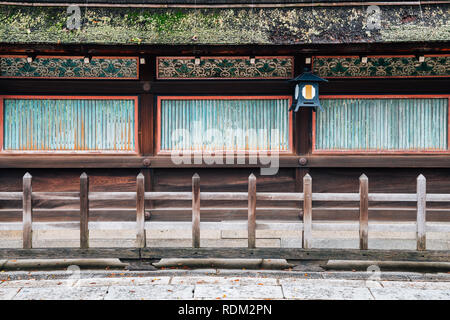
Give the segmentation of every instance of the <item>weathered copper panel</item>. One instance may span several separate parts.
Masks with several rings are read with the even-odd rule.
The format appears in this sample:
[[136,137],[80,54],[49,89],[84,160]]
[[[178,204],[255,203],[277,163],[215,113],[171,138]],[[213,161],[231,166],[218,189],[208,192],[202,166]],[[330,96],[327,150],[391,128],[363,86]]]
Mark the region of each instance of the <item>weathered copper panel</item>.
[[159,111],[160,115],[160,151],[178,150],[209,151],[229,150],[233,151],[266,150],[285,152],[291,150],[291,114],[288,110],[290,105],[290,97],[250,97],[246,98],[230,97],[226,99],[219,97],[178,97],[160,97]]
[[20,151],[135,151],[135,146],[136,98],[111,99],[73,98],[68,99],[60,98],[44,98],[7,98],[3,100],[4,129],[3,150]]
[[334,151],[356,150],[381,152],[386,151],[448,151],[448,98],[369,98],[365,99],[351,98],[321,99],[322,105],[326,111],[315,113],[315,150]]

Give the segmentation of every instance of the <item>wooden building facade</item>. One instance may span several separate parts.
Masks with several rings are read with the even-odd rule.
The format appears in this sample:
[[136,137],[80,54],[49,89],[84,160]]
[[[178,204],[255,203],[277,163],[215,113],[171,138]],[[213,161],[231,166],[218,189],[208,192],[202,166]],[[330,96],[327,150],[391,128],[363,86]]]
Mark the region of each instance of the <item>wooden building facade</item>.
[[[301,192],[303,176],[308,173],[313,177],[313,192],[358,192],[358,178],[363,172],[370,178],[370,192],[415,192],[417,175],[423,174],[426,178],[429,193],[450,193],[450,140],[449,123],[450,79],[449,28],[450,6],[442,1],[424,2],[421,6],[379,3],[381,28],[368,28],[368,4],[364,2],[323,1],[313,7],[306,1],[238,1],[223,2],[200,1],[98,1],[90,6],[81,4],[81,28],[70,31],[63,23],[74,12],[51,1],[40,1],[32,7],[20,1],[0,6],[2,22],[0,37],[0,103],[1,113],[0,191],[21,191],[24,172],[33,175],[33,191],[78,191],[80,173],[88,172],[91,191],[135,191],[137,173],[144,173],[147,191],[190,191],[193,173],[200,174],[202,191],[246,191],[250,173],[257,175],[257,190],[263,192]],[[297,114],[289,111],[295,88],[287,81],[306,69],[330,81],[320,85],[320,98],[324,111],[302,108]],[[246,219],[248,204],[237,201],[205,201],[202,205],[202,221]],[[92,202],[91,220],[131,221],[135,219],[135,202],[119,201]],[[150,220],[191,220],[190,202],[158,200],[147,203]],[[34,204],[36,221],[78,220],[77,204],[38,201]],[[302,210],[299,203],[290,201],[273,204],[258,203],[258,219],[298,220]],[[313,220],[353,220],[358,218],[358,211],[354,204],[315,203]],[[393,203],[388,207],[372,203],[370,220],[415,220],[415,204]],[[0,221],[21,221],[21,202],[1,201]],[[252,154],[274,154],[279,153],[279,168],[275,175],[261,175],[261,169],[271,165],[260,160],[252,163]],[[432,203],[427,216],[427,221],[450,221],[449,208],[445,203]],[[233,153],[231,161],[195,162],[196,155],[212,155],[224,150]],[[177,150],[193,151],[189,161],[175,162],[172,153]]]

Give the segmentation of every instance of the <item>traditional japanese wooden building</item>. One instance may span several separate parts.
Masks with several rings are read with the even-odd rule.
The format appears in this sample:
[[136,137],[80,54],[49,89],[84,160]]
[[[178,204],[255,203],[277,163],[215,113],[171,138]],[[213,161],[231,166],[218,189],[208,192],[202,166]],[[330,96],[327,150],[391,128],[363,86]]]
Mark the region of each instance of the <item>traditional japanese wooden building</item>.
[[[435,193],[450,193],[449,107],[450,89],[450,7],[449,1],[381,2],[322,0],[258,0],[248,1],[172,0],[68,1],[46,0],[0,1],[0,191],[22,191],[22,176],[29,171],[33,177],[33,191],[78,191],[80,173],[88,172],[91,191],[136,191],[136,174],[144,173],[146,191],[190,191],[193,173],[200,174],[202,191],[246,191],[250,172],[257,176],[257,191],[290,192],[301,191],[303,175],[312,175],[314,192],[358,192],[358,178],[363,172],[370,178],[370,192],[415,192],[417,175],[422,174],[427,178],[427,191]],[[324,110],[302,107],[296,112],[288,111],[294,98],[294,85],[288,81],[306,70],[329,81],[320,83],[320,102]],[[135,202],[118,201],[92,202],[91,220],[135,221]],[[247,217],[247,202],[225,201],[202,202],[202,221],[242,219]],[[191,220],[190,202],[158,200],[146,205],[153,221]],[[35,221],[77,220],[79,214],[78,205],[35,200]],[[298,221],[302,206],[294,200],[272,204],[258,203],[258,219]],[[320,220],[357,220],[358,211],[350,205],[317,202],[312,218]],[[389,208],[371,204],[370,219],[415,220],[415,207],[393,202]],[[0,221],[21,221],[21,201],[1,201]],[[450,221],[449,206],[434,202],[427,215],[427,221]],[[208,163],[201,155],[215,155],[225,150],[233,156]],[[260,169],[276,165],[280,165],[275,174],[263,175]],[[181,151],[193,151],[192,159],[180,161]],[[263,161],[251,159],[254,154],[267,156]]]

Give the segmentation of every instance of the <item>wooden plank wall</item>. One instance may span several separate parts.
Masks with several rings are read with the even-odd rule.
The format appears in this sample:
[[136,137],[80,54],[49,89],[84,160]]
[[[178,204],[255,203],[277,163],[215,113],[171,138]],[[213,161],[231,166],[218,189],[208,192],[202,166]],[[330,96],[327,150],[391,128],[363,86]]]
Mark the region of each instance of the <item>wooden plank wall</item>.
[[[136,175],[141,172],[145,176],[145,191],[192,191],[192,174],[197,173],[201,176],[201,191],[248,191],[248,176],[253,172],[257,178],[257,192],[302,192],[303,176],[309,172],[313,180],[313,192],[358,192],[360,174],[366,174],[370,180],[369,192],[415,192],[417,175],[422,174],[427,178],[427,193],[450,193],[450,166],[442,165],[437,156],[426,156],[413,164],[412,168],[392,167],[392,163],[377,155],[357,160],[359,164],[371,166],[376,163],[376,168],[355,168],[350,155],[338,158],[328,157],[314,161],[321,167],[300,166],[297,161],[290,167],[281,168],[276,176],[260,176],[258,168],[154,168],[150,160],[118,160],[115,168],[105,169],[112,157],[85,160],[87,165],[98,168],[74,168],[74,160],[66,156],[58,158],[57,169],[53,168],[56,157],[50,156],[32,158],[33,164],[42,168],[30,168],[0,169],[0,191],[22,191],[22,177],[28,170],[33,177],[33,191],[79,191],[80,184],[79,177],[83,171],[88,172],[90,191],[136,191]],[[193,49],[183,47],[173,48],[169,47],[142,49],[145,53],[130,48],[94,47],[92,53],[100,55],[138,55],[146,59],[146,64],[140,67],[140,81],[108,80],[18,80],[0,79],[0,94],[75,95],[135,95],[139,97],[139,119],[138,138],[141,156],[155,157],[156,145],[154,135],[156,119],[155,99],[159,95],[282,95],[292,94],[292,86],[284,80],[206,81],[155,81],[155,65],[156,55],[192,55]],[[333,80],[321,86],[321,94],[447,94],[450,83],[449,79],[432,79],[381,79]],[[295,75],[301,73],[305,67],[304,60],[311,54],[299,54],[301,48],[293,46],[279,48],[263,47],[239,47],[233,48],[219,46],[198,48],[198,55],[254,55],[253,50],[269,55],[295,55]],[[134,221],[136,216],[135,201],[117,201],[99,202],[91,201],[90,220]],[[202,221],[216,221],[226,219],[247,219],[247,203],[220,201],[212,202],[202,201]],[[42,201],[33,204],[35,221],[79,220],[79,203],[67,204]],[[311,129],[312,114],[310,110],[302,110],[295,116],[294,147],[296,156],[311,156]],[[339,210],[326,210],[334,203],[313,203],[313,219],[359,220],[359,203],[339,203]],[[278,202],[276,209],[262,209],[268,204],[257,202],[257,219],[298,220],[303,208],[299,202]],[[389,210],[375,210],[382,204],[370,203],[369,220],[415,220],[415,204],[410,204],[410,211],[400,211],[405,203],[392,203]],[[0,221],[22,221],[21,202],[0,201]],[[151,211],[151,220],[191,220],[191,210]],[[367,54],[366,47],[334,46],[316,48],[315,54],[346,54],[350,53]],[[432,202],[427,209],[444,208],[449,211],[427,211],[427,221],[450,221],[450,204]],[[145,201],[146,208],[191,207],[191,202]],[[42,47],[42,53],[80,55],[80,46],[74,47]],[[413,47],[403,43],[401,46],[371,47],[371,53],[394,54]],[[0,154],[0,167],[10,167],[25,156],[7,157]],[[13,54],[21,52],[27,48],[15,47],[0,47],[3,53]],[[439,168],[421,170],[421,164],[436,163]],[[437,53],[447,48],[436,43],[429,53]],[[400,163],[411,156],[399,156]],[[237,211],[226,209],[234,207],[243,208]],[[107,207],[111,209],[96,210],[101,207]],[[59,209],[52,212],[45,209]]]
[[[427,178],[427,193],[450,193],[450,169],[386,169],[314,168],[309,170],[313,180],[313,192],[359,192],[359,178],[363,172],[370,178],[369,192],[382,193],[397,192],[414,193],[416,189],[416,178],[421,173]],[[153,169],[153,178],[150,187],[153,191],[192,191],[192,175],[197,172],[201,177],[201,191],[234,191],[246,192],[248,188],[248,175],[253,172],[258,180],[257,192],[296,192],[296,169],[282,168],[276,176],[261,176],[258,169],[211,169],[205,168],[199,169],[187,168],[185,169]],[[54,191],[71,191],[78,192],[80,187],[79,177],[83,170],[79,169],[35,169],[29,170],[33,178],[33,192]],[[135,191],[138,169],[91,169],[86,171],[90,178],[89,183],[91,191]],[[134,221],[136,204],[134,201],[90,201],[90,221]],[[247,220],[247,201],[202,201],[202,221],[236,220]],[[33,201],[34,221],[44,221],[79,220],[79,203],[75,201],[71,203],[55,201]],[[359,220],[359,204],[355,202],[343,203],[324,202],[314,201],[313,220]],[[415,203],[371,203],[369,212],[370,220],[388,220],[414,221],[416,213]],[[151,221],[167,220],[187,221],[191,219],[191,201],[177,201],[159,200],[152,202],[152,206],[159,209],[151,213]],[[292,221],[298,220],[301,208],[295,201],[282,201],[276,203],[276,209],[263,209],[275,206],[273,202],[257,201],[257,218],[271,220],[276,219]],[[0,170],[0,191],[22,191],[22,180],[25,170],[16,169],[12,170]],[[22,221],[22,201],[0,201],[0,221]],[[450,221],[450,203],[428,203],[427,221]],[[436,209],[445,209],[448,211],[432,211]],[[230,208],[241,208],[237,212]],[[335,210],[326,209],[331,207],[339,208]],[[392,209],[380,209],[388,206]],[[146,202],[146,210],[150,208]]]

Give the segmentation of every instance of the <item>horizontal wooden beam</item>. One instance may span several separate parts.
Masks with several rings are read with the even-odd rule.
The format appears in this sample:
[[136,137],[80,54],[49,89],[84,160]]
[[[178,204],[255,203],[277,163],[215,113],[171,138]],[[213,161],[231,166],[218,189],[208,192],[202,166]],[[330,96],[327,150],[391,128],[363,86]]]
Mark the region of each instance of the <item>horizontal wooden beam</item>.
[[0,251],[0,259],[19,259],[24,258],[31,259],[48,259],[71,258],[115,258],[140,259],[140,250],[137,248],[91,248],[87,249],[73,248],[47,248],[25,249],[14,249],[2,248]]
[[367,155],[352,155],[348,154],[332,155],[314,155],[305,157],[307,160],[305,167],[325,167],[376,168],[450,168],[450,155],[424,154],[414,154],[392,155],[387,154]]
[[144,167],[142,162],[145,157],[137,156],[118,156],[96,155],[68,155],[56,154],[52,155],[22,154],[23,155],[18,154],[14,155],[0,155],[0,168],[80,168],[139,168]]
[[233,94],[238,94],[249,95],[249,91],[253,95],[264,95],[271,94],[276,95],[283,94],[289,94],[292,86],[285,80],[265,80],[263,87],[260,80],[248,80],[237,85],[235,81],[225,80],[187,80],[181,81],[177,80],[165,81],[161,82],[155,81],[119,80],[70,80],[66,79],[62,80],[52,80],[40,79],[36,80],[28,79],[0,79],[0,86],[2,89],[2,94],[48,94],[52,95],[57,94],[86,95],[115,94],[119,92],[122,94],[141,94],[148,93],[162,95],[185,94],[212,94],[216,95]]
[[178,248],[146,248],[141,251],[141,258],[149,259],[178,257],[176,258],[259,258],[274,259],[278,258],[282,259],[303,260],[327,260],[331,259],[348,260],[372,260],[395,261],[450,261],[450,250],[436,251],[393,250],[369,250],[347,249],[310,249],[288,248],[258,248],[254,249],[242,248],[200,248],[196,249]]
[[[247,157],[243,164],[226,164],[224,160],[224,164],[193,164],[195,162],[178,164],[174,164],[170,156],[153,156],[131,155],[124,156],[120,155],[71,155],[55,154],[51,155],[29,154],[2,154],[0,157],[0,168],[24,168],[28,169],[33,168],[251,168],[268,167],[268,165],[263,165],[258,160],[257,164],[250,164]],[[308,155],[302,156],[280,155],[279,160],[279,167],[284,168],[296,168],[300,167],[309,168],[333,167],[334,168],[395,168],[450,168],[450,155],[438,155],[428,154],[416,155],[412,154],[406,155],[342,155]],[[299,161],[303,158],[307,160],[305,165],[300,165]]]
[[331,259],[401,261],[423,261],[450,262],[450,250],[430,250],[426,251],[404,250],[369,250],[347,249],[314,249],[280,248],[258,248],[254,249],[242,248],[92,248],[88,249],[70,248],[48,248],[26,249],[11,249],[0,249],[0,259],[46,258],[56,259],[59,258],[110,258],[139,259],[182,258],[277,258],[299,260],[327,260]]
[[[417,198],[416,194],[410,193],[368,193],[368,200],[378,202],[416,202]],[[75,192],[32,192],[32,200],[63,201],[79,201],[79,193]],[[248,197],[248,192],[205,192],[200,195],[200,200],[246,201]],[[95,201],[124,200],[136,200],[136,192],[89,192],[89,200]],[[256,194],[256,199],[260,201],[303,201],[304,197],[303,193],[294,192],[284,193],[273,193],[261,192]],[[354,202],[359,201],[359,193],[312,193],[312,201],[341,201]],[[188,192],[145,192],[145,200],[183,200],[188,201],[192,200],[192,193]],[[450,202],[450,194],[427,194],[425,197],[427,202]],[[19,192],[0,192],[0,200],[22,200],[23,195]]]
[[[156,95],[188,94],[193,95],[203,94],[218,95],[278,95],[290,94],[293,86],[285,80],[250,80],[240,81],[237,86],[236,81],[226,80],[177,80],[155,81],[121,80],[51,80],[41,79],[37,80],[27,79],[0,79],[0,88],[2,88],[2,94],[51,94],[93,95],[106,94],[115,94],[119,91],[123,94],[141,94],[150,93]],[[321,95],[358,94],[379,94],[382,89],[384,93],[411,94],[411,87],[415,88],[414,94],[441,94],[447,91],[450,80],[445,78],[431,78],[423,79],[419,78],[389,79],[333,79],[321,86]]]
[[[122,156],[116,155],[65,155],[56,153],[52,155],[26,154],[15,154],[17,155],[8,154],[0,155],[0,168],[96,168],[200,168],[204,167],[219,168],[249,168],[268,167],[267,164],[262,165],[259,161],[255,164],[251,164],[247,156],[242,164],[238,164],[236,159],[235,164],[226,164],[224,159],[223,164],[214,164],[208,165],[204,163],[200,164],[195,164],[193,159],[189,163],[175,164],[170,156],[157,156],[147,157],[135,155]],[[299,156],[283,156],[279,157],[279,163],[280,167],[295,167],[299,166]]]
[[[122,45],[86,44],[64,44],[32,43],[33,50],[41,54],[59,54],[82,55],[89,53],[93,55],[139,55],[144,54],[165,55],[173,55],[177,56],[184,55],[192,56],[194,50],[198,55],[251,55],[255,52],[261,55],[331,54],[331,55],[354,54],[369,52],[372,54],[410,54],[414,52],[432,54],[447,53],[448,47],[448,41],[423,42],[415,41],[406,42],[388,43],[323,43],[276,45],[245,44],[239,45],[204,45],[200,44],[172,45],[165,45],[161,44],[151,45],[144,45],[126,44]],[[12,44],[0,43],[0,54],[25,54],[29,53],[31,44]]]
[[[416,222],[377,222],[371,221],[368,230],[372,232],[416,232]],[[313,221],[312,226],[312,231],[359,231],[359,223],[350,221],[341,222],[339,221]],[[291,221],[269,221],[265,222],[260,220],[256,222],[256,230],[270,230],[299,231],[303,231],[303,223]],[[89,221],[89,230],[136,230],[136,222],[132,221]],[[231,230],[235,231],[240,230],[244,231],[247,230],[247,221],[241,220],[233,221],[205,222],[200,223],[201,230]],[[145,221],[145,230],[189,230],[191,227],[191,221]],[[80,227],[80,222],[33,222],[33,230],[78,230]],[[450,233],[450,224],[443,222],[431,222],[427,221],[426,226],[427,232],[444,233]],[[18,222],[0,222],[0,231],[22,231],[22,223]]]

